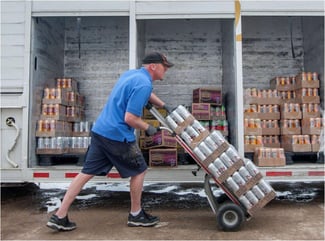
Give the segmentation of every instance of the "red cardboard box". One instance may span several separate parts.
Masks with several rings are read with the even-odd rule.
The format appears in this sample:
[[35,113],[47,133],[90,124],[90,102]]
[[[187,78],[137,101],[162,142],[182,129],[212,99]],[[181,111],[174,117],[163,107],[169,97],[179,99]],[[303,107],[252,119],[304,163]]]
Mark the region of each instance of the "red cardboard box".
[[149,166],[152,167],[176,167],[177,165],[177,149],[150,149],[149,152]]

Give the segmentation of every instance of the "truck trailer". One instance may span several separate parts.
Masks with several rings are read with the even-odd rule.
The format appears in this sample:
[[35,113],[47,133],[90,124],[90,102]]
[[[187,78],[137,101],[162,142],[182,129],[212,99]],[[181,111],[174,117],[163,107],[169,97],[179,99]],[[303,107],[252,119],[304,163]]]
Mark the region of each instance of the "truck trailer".
[[[251,159],[255,156],[246,149],[244,124],[247,105],[245,89],[270,89],[275,80],[287,79],[306,73],[317,73],[318,86],[316,92],[318,109],[320,113],[324,108],[324,1],[268,1],[210,0],[202,1],[186,0],[164,1],[142,0],[100,1],[2,0],[1,5],[1,99],[0,107],[1,119],[1,184],[35,182],[68,182],[81,170],[85,151],[89,142],[88,136],[81,133],[72,140],[82,140],[83,146],[73,152],[42,152],[39,148],[49,136],[41,133],[44,117],[52,111],[65,118],[50,119],[64,130],[67,122],[70,129],[81,125],[88,131],[98,115],[119,75],[126,70],[139,67],[146,52],[155,51],[164,52],[175,65],[167,74],[165,79],[154,86],[154,92],[169,105],[192,106],[193,90],[203,88],[216,88],[222,90],[222,98],[226,111],[229,131],[228,140],[242,156]],[[317,135],[320,142],[317,149],[300,153],[288,152],[285,165],[279,166],[258,167],[268,181],[324,181],[324,122],[320,114],[321,126]],[[195,164],[179,165],[172,167],[150,167],[145,181],[154,182],[202,182],[204,172],[197,172]],[[60,92],[73,91],[71,99],[51,101],[51,90],[58,88],[63,82],[67,89]],[[101,182],[124,181],[114,169],[107,177],[97,177],[92,180]],[[57,137],[62,137],[65,133],[53,133]],[[69,104],[71,100],[78,104]],[[66,116],[68,110],[71,116]]]

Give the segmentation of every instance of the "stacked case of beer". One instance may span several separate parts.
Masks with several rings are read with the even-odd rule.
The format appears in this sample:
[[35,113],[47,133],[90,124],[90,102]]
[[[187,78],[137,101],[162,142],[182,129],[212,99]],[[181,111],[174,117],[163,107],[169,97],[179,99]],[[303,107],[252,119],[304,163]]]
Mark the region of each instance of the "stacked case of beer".
[[280,117],[280,99],[278,95],[276,90],[270,89],[264,89],[262,90],[254,88],[246,88],[244,93],[245,99],[244,127],[244,133],[245,149],[244,147],[246,153],[254,153],[256,149],[261,147],[278,148],[280,147],[279,135],[280,135],[279,121]]
[[221,132],[214,130],[210,131],[201,124],[185,107],[180,105],[171,113],[166,117],[166,121],[171,129],[184,141],[193,154],[200,163],[215,179],[220,184],[227,188],[239,201],[247,210],[251,215],[264,206],[275,197],[275,193],[271,186],[264,180],[254,163],[246,159],[241,158],[235,148],[229,144]]
[[[146,136],[144,131],[140,130],[139,143],[140,147],[145,155],[148,154],[148,158],[149,166],[154,167],[176,167],[178,164],[178,159],[177,142],[174,136],[166,130],[162,130],[158,132],[152,136]],[[160,125],[159,121],[155,119],[155,117],[147,109],[143,109],[143,115],[144,121],[151,125],[155,127],[159,127]],[[166,117],[167,111],[162,108],[157,109],[163,117]]]
[[192,114],[196,119],[200,121],[201,124],[210,130],[217,130],[221,132],[224,136],[228,136],[228,122],[226,116],[226,111],[225,107],[222,103],[222,90],[215,88],[199,88],[193,90]]
[[282,100],[281,111],[281,145],[285,151],[292,152],[317,152],[319,149],[319,136],[323,125],[320,113],[319,82],[317,73],[307,72],[309,73],[304,72],[292,77],[277,77],[271,80],[271,86],[274,86],[277,90]]
[[77,81],[72,78],[57,78],[52,82],[43,90],[43,96],[41,106],[41,113],[36,125],[37,149],[36,153],[40,155],[83,154],[86,152],[90,141],[89,133],[90,123],[84,120],[84,97],[79,94]]

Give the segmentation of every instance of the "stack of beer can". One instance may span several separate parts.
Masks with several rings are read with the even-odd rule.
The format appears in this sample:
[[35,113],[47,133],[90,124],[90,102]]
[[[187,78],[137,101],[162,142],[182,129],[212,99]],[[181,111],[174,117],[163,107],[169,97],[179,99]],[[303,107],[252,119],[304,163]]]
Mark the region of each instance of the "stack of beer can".
[[[237,163],[238,168],[229,173],[229,175],[224,180],[224,185],[232,192],[236,195],[237,191],[244,187],[245,192],[240,192],[237,197],[238,199],[246,209],[250,209],[255,205],[273,190],[271,186],[261,178],[261,174],[254,163],[250,160],[241,158],[239,154],[235,148],[227,142],[223,135],[218,131],[214,130],[207,135],[200,139],[200,135],[207,130],[191,115],[191,114],[184,106],[180,105],[171,113],[166,118],[166,122],[173,131],[180,130],[179,135],[185,143],[191,147],[193,153],[202,164],[207,167],[211,175],[215,177],[217,180],[229,170]],[[211,158],[222,147],[227,146],[210,163],[206,164],[207,160]],[[255,182],[251,183],[249,188],[247,188],[247,184],[251,181]],[[191,121],[186,122],[189,118]],[[256,178],[259,174],[260,178]],[[194,140],[195,145],[192,144]],[[254,178],[257,180],[252,180]]]

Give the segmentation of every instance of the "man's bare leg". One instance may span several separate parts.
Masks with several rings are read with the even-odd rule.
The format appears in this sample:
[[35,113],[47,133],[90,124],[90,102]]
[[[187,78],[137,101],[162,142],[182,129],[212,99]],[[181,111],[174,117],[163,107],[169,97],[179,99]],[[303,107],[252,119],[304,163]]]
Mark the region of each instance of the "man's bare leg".
[[65,195],[61,205],[57,211],[56,214],[59,218],[63,218],[63,217],[67,216],[68,210],[72,203],[80,192],[83,187],[94,175],[85,174],[83,173],[79,173],[73,180],[70,185]]

